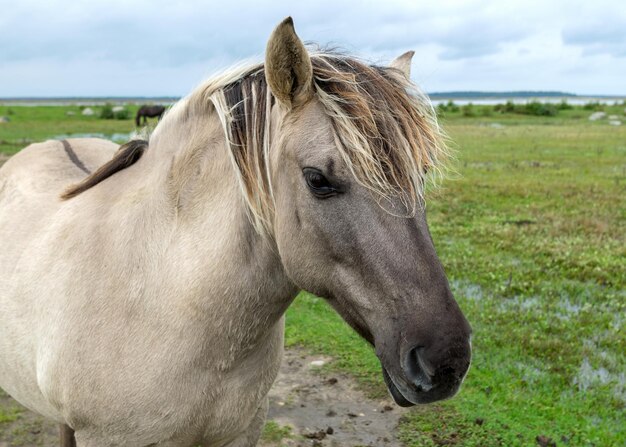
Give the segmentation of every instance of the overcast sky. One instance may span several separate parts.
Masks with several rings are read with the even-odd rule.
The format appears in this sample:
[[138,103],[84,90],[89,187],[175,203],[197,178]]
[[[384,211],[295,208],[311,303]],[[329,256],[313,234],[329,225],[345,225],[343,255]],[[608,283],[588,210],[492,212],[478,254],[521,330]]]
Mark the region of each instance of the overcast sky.
[[626,95],[626,2],[622,0],[605,1],[521,0],[482,1],[408,0],[351,1],[329,0],[302,1],[172,0],[0,0],[0,97],[99,96],[183,96],[209,75],[243,59],[261,59],[269,33],[277,23],[288,15],[293,16],[297,32],[304,41],[333,45],[377,63],[385,63],[407,50],[415,50],[412,78],[428,92],[460,90],[559,90],[581,94],[607,94]]

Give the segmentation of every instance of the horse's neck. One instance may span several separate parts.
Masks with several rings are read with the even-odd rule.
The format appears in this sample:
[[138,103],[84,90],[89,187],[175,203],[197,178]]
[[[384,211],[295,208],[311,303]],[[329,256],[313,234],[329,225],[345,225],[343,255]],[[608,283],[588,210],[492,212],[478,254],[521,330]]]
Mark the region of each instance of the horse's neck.
[[[170,116],[165,118],[151,139],[149,148],[140,162],[145,170],[144,181],[157,182],[157,187],[152,187],[153,198],[145,202],[158,211],[149,213],[154,221],[138,222],[133,216],[131,225],[152,226],[137,232],[148,238],[146,242],[151,252],[164,257],[154,264],[159,266],[152,274],[157,282],[163,277],[175,278],[178,299],[182,306],[196,310],[195,318],[204,316],[207,320],[207,330],[217,332],[208,336],[227,335],[230,345],[222,347],[234,354],[249,347],[271,330],[282,315],[297,291],[286,275],[274,244],[256,233],[247,215],[235,172],[227,152],[223,131],[216,116],[199,118]],[[134,177],[142,175],[138,170]],[[138,245],[137,250],[146,249]]]

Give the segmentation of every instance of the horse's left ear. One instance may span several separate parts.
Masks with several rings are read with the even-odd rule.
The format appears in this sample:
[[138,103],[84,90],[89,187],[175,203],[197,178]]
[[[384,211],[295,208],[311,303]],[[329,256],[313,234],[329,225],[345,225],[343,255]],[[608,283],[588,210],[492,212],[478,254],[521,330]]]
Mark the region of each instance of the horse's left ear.
[[410,78],[411,61],[415,53],[414,51],[407,51],[392,61],[389,66],[399,70],[405,75],[407,79]]
[[305,47],[295,32],[292,18],[288,17],[277,26],[271,35],[267,44],[265,64],[265,73],[268,84],[272,92],[278,101],[289,108],[296,106],[305,102],[313,96],[313,75],[310,57]]

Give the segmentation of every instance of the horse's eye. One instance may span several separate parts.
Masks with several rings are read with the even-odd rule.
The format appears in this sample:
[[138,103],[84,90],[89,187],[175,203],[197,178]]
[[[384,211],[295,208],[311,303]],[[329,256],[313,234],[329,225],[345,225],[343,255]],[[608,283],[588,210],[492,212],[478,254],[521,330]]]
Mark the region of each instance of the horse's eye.
[[327,179],[321,174],[316,172],[312,172],[307,175],[307,178],[309,186],[314,189],[321,189],[330,186]]
[[328,180],[319,170],[312,168],[304,168],[303,171],[307,184],[310,189],[316,196],[321,197],[327,197],[336,193],[336,189],[332,186]]

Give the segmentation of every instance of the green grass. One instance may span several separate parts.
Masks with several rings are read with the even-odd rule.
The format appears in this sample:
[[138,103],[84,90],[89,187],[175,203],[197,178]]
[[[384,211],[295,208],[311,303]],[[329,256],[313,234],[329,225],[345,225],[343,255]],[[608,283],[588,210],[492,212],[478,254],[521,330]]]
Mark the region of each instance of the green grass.
[[[555,118],[493,113],[489,117],[481,107],[475,107],[477,116],[467,117],[460,112],[445,114],[441,119],[456,149],[454,172],[439,189],[429,193],[428,212],[432,235],[458,301],[473,326],[473,364],[460,394],[448,401],[414,409],[402,421],[398,432],[407,446],[451,445],[474,446],[498,446],[537,445],[536,437],[543,434],[562,446],[626,446],[626,332],[624,328],[626,305],[626,126],[612,127],[606,121],[588,122],[591,111],[578,108],[560,111]],[[373,397],[386,395],[378,362],[370,348],[352,332],[322,300],[303,292],[287,312],[287,345],[297,344],[337,358],[332,367],[350,372]],[[35,141],[67,133],[126,133],[134,129],[134,122],[81,117],[77,107],[12,107],[11,123],[0,125],[0,152],[11,154],[23,147],[22,141]],[[605,108],[607,113],[623,116],[624,105]],[[269,426],[266,436],[283,429]],[[78,113],[72,117],[64,113],[71,109]]]
[[[11,154],[15,153],[31,143],[41,141],[46,139],[75,134],[101,134],[106,138],[110,138],[115,134],[127,134],[135,130],[134,119],[122,120],[107,120],[98,118],[102,107],[91,107],[96,114],[92,116],[82,116],[79,106],[6,106],[0,105],[0,116],[5,116],[10,119],[10,123],[0,123],[0,153]],[[128,106],[130,116],[134,118],[138,106]],[[68,111],[75,115],[67,115]]]
[[21,412],[19,409],[15,408],[10,408],[8,409],[4,408],[0,408],[0,424],[8,422],[12,422],[18,419],[19,415]]
[[275,422],[270,420],[265,425],[261,437],[261,441],[268,443],[276,443],[286,439],[294,438],[291,427],[287,426],[282,426]]

